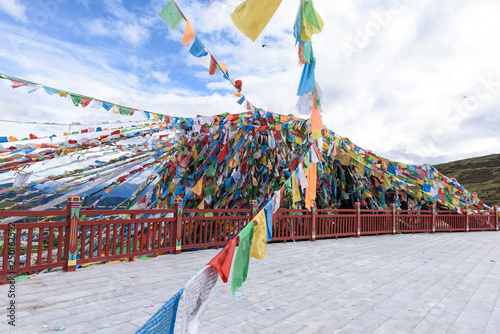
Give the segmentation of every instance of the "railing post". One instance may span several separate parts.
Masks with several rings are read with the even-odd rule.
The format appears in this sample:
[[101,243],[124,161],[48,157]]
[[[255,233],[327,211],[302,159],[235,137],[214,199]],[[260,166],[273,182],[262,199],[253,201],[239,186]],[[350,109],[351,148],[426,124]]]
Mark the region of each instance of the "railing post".
[[436,209],[435,205],[432,205],[432,213],[431,226],[431,230],[434,235],[436,228]]
[[174,199],[174,205],[176,221],[174,225],[174,229],[173,233],[175,237],[175,248],[173,254],[179,254],[181,253],[182,245],[182,228],[183,206],[183,199],[180,197],[178,197]]
[[251,206],[251,213],[250,215],[251,217],[250,222],[257,214],[257,208],[258,210],[257,203],[258,203],[257,200],[253,199],[249,201],[249,202]]
[[356,237],[358,238],[360,237],[361,229],[361,219],[360,206],[360,202],[356,202],[355,205],[357,221],[357,230]]
[[311,217],[311,236],[310,241],[315,241],[316,239],[316,234],[317,218],[317,214],[316,203],[314,200],[312,204]]
[[67,224],[65,236],[65,257],[67,261],[63,266],[63,270],[67,272],[71,272],[76,270],[77,255],[76,257],[78,234],[78,227],[79,213],[81,205],[81,201],[79,196],[69,196],[67,200]]
[[[134,224],[135,223],[130,223],[131,224],[128,224],[127,236],[128,234],[127,240],[128,238],[127,245],[127,253],[132,252],[132,251],[134,248],[129,241],[133,241],[135,245],[137,243],[137,239],[136,241],[134,237],[133,239],[131,234],[132,232],[132,224]],[[130,256],[128,259],[128,261],[132,262],[136,259],[135,258],[134,256]],[[131,214],[130,217],[131,220],[134,220],[136,216],[135,214]],[[136,229],[137,227],[137,225],[133,225],[135,226]]]
[[392,215],[392,235],[395,235],[396,233],[396,207],[395,203],[393,203],[389,206],[391,207]]
[[465,225],[465,232],[469,232],[469,210],[466,211],[465,223],[466,227]]
[[495,221],[496,231],[500,230],[499,229],[499,223],[500,207],[498,206],[497,206],[493,209],[495,209]]

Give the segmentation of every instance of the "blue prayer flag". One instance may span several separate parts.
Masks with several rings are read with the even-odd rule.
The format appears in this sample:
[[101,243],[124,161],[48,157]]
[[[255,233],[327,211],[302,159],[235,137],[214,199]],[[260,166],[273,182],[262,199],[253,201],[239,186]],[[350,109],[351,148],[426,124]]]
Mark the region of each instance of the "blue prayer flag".
[[184,289],[182,289],[175,295],[154,314],[135,334],[166,333],[174,334],[174,329],[178,305]]
[[205,48],[203,44],[200,39],[196,36],[192,45],[189,51],[192,55],[199,58],[200,57],[202,57],[208,55],[208,53]]

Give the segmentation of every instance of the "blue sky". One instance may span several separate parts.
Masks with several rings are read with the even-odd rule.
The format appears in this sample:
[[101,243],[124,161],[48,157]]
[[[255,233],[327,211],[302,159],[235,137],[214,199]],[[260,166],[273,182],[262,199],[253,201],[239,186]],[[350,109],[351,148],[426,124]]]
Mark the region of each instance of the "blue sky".
[[[495,13],[500,12],[500,3],[495,0],[449,0],[408,3],[400,1],[360,1],[338,2],[315,0],[315,6],[325,22],[324,32],[313,37],[317,79],[325,94],[323,119],[326,126],[367,149],[393,160],[417,163],[434,163],[498,152],[500,145],[498,106],[500,102],[500,46],[496,37],[500,27]],[[211,77],[181,43],[184,23],[174,32],[156,15],[168,1],[89,0],[85,1],[56,0],[44,1],[0,0],[0,72],[10,75],[132,107],[178,116],[210,115],[225,112],[241,113],[245,109],[237,104],[230,84],[218,73]],[[226,63],[231,76],[243,81],[243,92],[254,105],[281,114],[295,113],[296,93],[301,71],[297,64],[297,55],[291,31],[299,1],[285,0],[259,39],[254,44],[233,26],[229,15],[242,0],[187,1],[179,0],[178,4],[190,20],[195,31],[217,60]],[[66,99],[50,96],[39,90],[29,95],[23,87],[12,91],[7,81],[1,80],[0,89],[1,120],[72,123],[111,122],[124,119],[109,112],[76,108]],[[66,126],[8,124],[0,122],[0,135],[26,136],[30,133],[45,135],[67,131]],[[142,121],[138,114],[130,119]]]

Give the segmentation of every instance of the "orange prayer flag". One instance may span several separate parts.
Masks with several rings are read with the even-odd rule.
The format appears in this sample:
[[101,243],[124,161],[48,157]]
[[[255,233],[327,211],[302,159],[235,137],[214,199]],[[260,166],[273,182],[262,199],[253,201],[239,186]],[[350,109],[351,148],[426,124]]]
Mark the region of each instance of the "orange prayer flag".
[[232,94],[235,95],[237,97],[241,97],[242,95],[242,94],[238,92],[237,94],[236,92]]
[[208,264],[218,271],[221,278],[224,283],[227,283],[231,267],[233,257],[236,244],[237,237],[235,237],[211,260]]
[[225,63],[218,63],[218,65],[225,75],[226,73],[227,75],[227,68]]
[[307,175],[308,186],[306,190],[305,201],[305,207],[309,210],[311,210],[312,204],[316,197],[316,163],[311,163],[309,170],[308,177]]
[[185,47],[196,35],[196,34],[191,25],[189,20],[187,18],[186,20],[186,25],[183,36],[182,43]]
[[9,136],[8,138],[9,142],[15,141],[19,141],[18,140],[17,138],[13,136]]
[[108,194],[114,189],[107,189],[105,190],[106,194]]

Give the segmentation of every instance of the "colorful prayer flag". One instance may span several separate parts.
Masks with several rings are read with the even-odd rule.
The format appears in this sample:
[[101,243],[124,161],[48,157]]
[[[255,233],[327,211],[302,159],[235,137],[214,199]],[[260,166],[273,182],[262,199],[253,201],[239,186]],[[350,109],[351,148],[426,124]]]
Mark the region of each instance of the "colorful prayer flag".
[[198,327],[201,321],[201,318],[212,297],[212,290],[217,281],[218,273],[212,266],[207,265],[188,281],[184,289],[184,301],[182,329],[182,333],[188,333],[193,334],[197,333]]
[[267,234],[266,218],[264,210],[261,210],[252,220],[257,223],[257,226],[254,222],[254,233],[250,251],[250,256],[255,258],[259,260],[265,257],[266,248]]
[[247,0],[240,4],[231,15],[233,22],[241,32],[255,42],[255,41],[266,26],[280,5],[282,0]]
[[156,312],[135,334],[165,333],[173,334],[175,324],[178,305],[184,289],[182,289],[175,295]]
[[182,21],[183,17],[179,10],[175,4],[172,0],[169,0],[169,1],[158,15],[163,21],[173,29],[176,30],[179,25]]
[[208,264],[217,270],[223,282],[227,283],[231,267],[233,257],[236,244],[237,238],[235,237],[211,260]]
[[238,288],[242,286],[243,282],[246,280],[248,272],[248,268],[250,256],[250,251],[253,238],[254,227],[254,223],[252,221],[238,234],[239,238],[239,243],[238,247],[234,261],[232,278],[231,285],[231,291],[233,295]]

